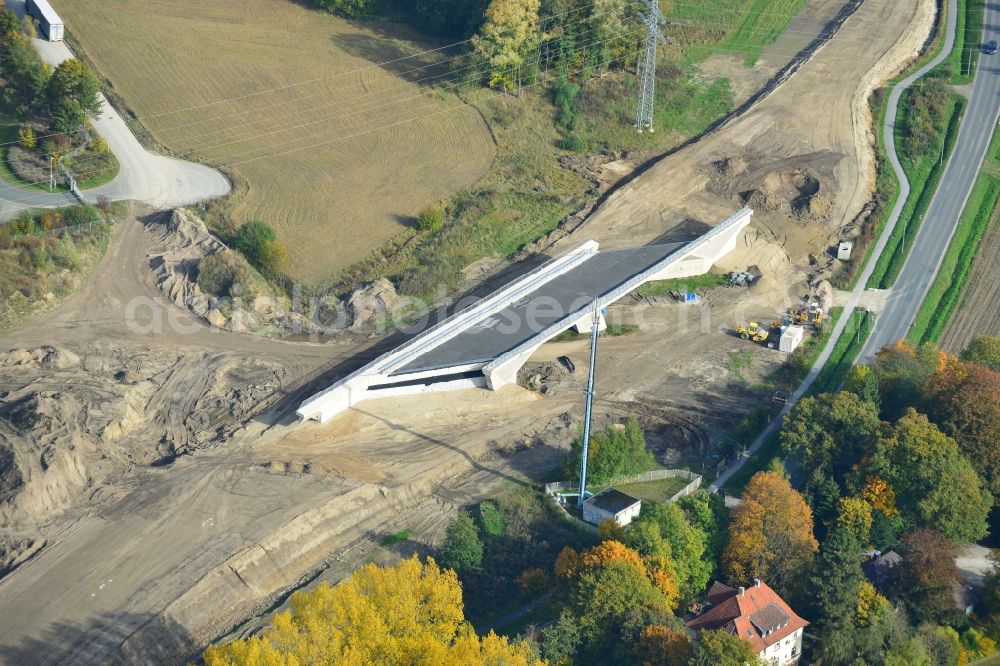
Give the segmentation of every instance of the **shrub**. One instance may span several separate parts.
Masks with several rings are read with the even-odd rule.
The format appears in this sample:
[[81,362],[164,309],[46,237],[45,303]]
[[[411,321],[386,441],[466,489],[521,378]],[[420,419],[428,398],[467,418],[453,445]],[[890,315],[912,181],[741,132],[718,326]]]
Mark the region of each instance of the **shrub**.
[[95,136],[95,137],[88,146],[89,151],[95,154],[103,154],[109,152],[109,147],[107,142],[102,136]]
[[37,141],[34,130],[31,126],[25,125],[20,128],[18,132],[19,141],[22,146],[27,149],[33,149],[37,145]]
[[484,533],[489,535],[498,537],[503,535],[505,527],[505,522],[502,515],[493,502],[487,501],[482,501],[479,506],[480,520]]
[[90,204],[69,207],[63,210],[62,216],[67,226],[72,226],[86,224],[100,218],[99,212],[97,208]]
[[575,134],[570,133],[556,142],[556,146],[561,149],[573,152],[582,152],[585,147],[583,140]]
[[275,232],[271,227],[263,222],[254,220],[245,223],[238,228],[233,240],[233,246],[249,261],[255,265],[260,265],[262,255],[268,243],[276,240]]
[[57,266],[71,270],[77,270],[81,264],[81,258],[76,246],[68,233],[64,233],[62,237],[56,245],[52,254],[52,259]]
[[580,86],[568,80],[564,72],[559,77],[553,85],[553,95],[554,103],[558,111],[557,125],[568,132],[574,129],[579,115],[579,109],[576,103],[576,99],[580,91]]
[[224,250],[219,253],[205,257],[199,262],[197,283],[201,289],[207,293],[220,297],[233,295],[233,288],[237,285],[246,286],[252,279],[252,273],[244,258],[229,250]]
[[441,229],[444,224],[444,213],[441,208],[434,206],[430,206],[423,209],[419,214],[417,221],[419,229],[425,232],[435,232]]
[[259,266],[261,270],[270,273],[275,273],[280,271],[288,264],[288,253],[284,244],[276,240],[274,240],[266,243],[260,253],[259,260]]

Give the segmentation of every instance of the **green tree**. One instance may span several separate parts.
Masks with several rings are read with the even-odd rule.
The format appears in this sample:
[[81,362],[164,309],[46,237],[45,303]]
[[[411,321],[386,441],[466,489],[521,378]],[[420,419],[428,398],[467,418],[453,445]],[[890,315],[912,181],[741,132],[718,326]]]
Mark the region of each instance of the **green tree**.
[[717,562],[720,558],[726,543],[729,515],[729,511],[726,507],[724,498],[716,493],[710,493],[703,490],[696,493],[682,497],[677,501],[677,505],[683,510],[690,524],[703,532],[707,538],[707,543],[706,555],[710,562]]
[[53,116],[61,113],[97,116],[101,112],[100,82],[84,63],[72,58],[64,61],[57,66],[48,80],[45,91],[51,112]]
[[522,70],[528,62],[529,56],[537,46],[539,37],[539,0],[492,0],[486,10],[486,20],[477,36],[473,37],[472,42],[475,52],[490,65],[489,84],[492,88],[502,86],[507,91],[519,89],[522,78]]
[[[628,644],[621,646],[628,652],[642,627],[669,617],[677,605],[679,594],[675,577],[669,569],[669,563],[653,559],[644,560],[639,553],[615,541],[605,541],[582,553],[578,558],[572,550],[564,550],[556,564],[557,575],[567,580],[572,607],[578,621],[582,643],[579,653],[581,663],[605,663],[613,650],[621,644],[627,632]],[[640,616],[635,615],[637,609],[643,609]]]
[[433,35],[443,35],[462,38],[466,38],[476,32],[482,22],[486,4],[486,0],[414,0],[411,15],[421,30]]
[[980,365],[988,368],[996,372],[1000,372],[1000,337],[996,336],[977,336],[972,339],[967,348],[960,355],[960,359],[965,362]]
[[[644,505],[640,516],[629,530],[629,544],[646,557],[670,557],[682,598],[692,599],[706,587],[713,569],[713,561],[707,552],[707,535],[700,529],[691,525],[682,509],[674,503]],[[656,527],[652,531],[650,525]]]
[[853,639],[860,591],[864,578],[860,565],[863,548],[852,531],[838,525],[832,529],[820,548],[817,560],[816,573],[812,580],[816,607],[820,618],[815,629],[820,636],[819,649],[824,664],[849,664],[857,654]]
[[572,613],[564,609],[561,613],[557,621],[542,631],[539,646],[542,657],[552,666],[571,666],[575,654],[581,642],[581,636],[578,624]]
[[20,25],[15,12],[6,8],[0,9],[0,38],[7,37],[16,34],[20,31]]
[[254,220],[246,222],[239,227],[233,239],[233,245],[240,253],[244,255],[251,264],[259,267],[263,255],[267,252],[267,245],[276,240],[276,234],[270,226],[263,222]]
[[[588,481],[594,484],[603,484],[619,476],[640,473],[655,468],[656,462],[652,454],[648,451],[642,430],[636,418],[631,416],[624,426],[615,424],[606,426],[602,431],[592,432],[588,455]],[[564,458],[563,465],[564,475],[571,480],[578,480],[582,453],[582,434],[572,442],[570,453]]]
[[688,666],[760,666],[762,663],[749,642],[748,642],[721,629],[704,631],[699,634]]
[[378,11],[379,5],[378,0],[315,0],[316,4],[321,8],[343,17],[352,19],[361,18],[374,14]]
[[875,362],[872,367],[878,381],[883,419],[894,420],[900,416],[910,407],[921,408],[924,384],[929,376],[943,367],[944,356],[935,344],[926,344],[915,347],[902,339],[892,346],[884,348],[877,353]]
[[876,474],[885,479],[895,492],[896,504],[900,512],[917,526],[937,529],[955,542],[970,542],[980,540],[987,532],[987,516],[994,500],[968,461],[962,457],[954,440],[943,433],[924,416],[911,409],[896,424],[891,433],[878,441],[876,454],[867,466]]
[[849,471],[863,456],[872,453],[881,425],[876,405],[864,401],[855,393],[843,391],[836,394],[805,398],[798,402],[784,421],[780,436],[784,453],[796,456],[798,468],[804,475],[809,476],[817,472],[822,476],[842,481]]
[[439,551],[439,556],[443,566],[460,571],[480,566],[483,556],[483,545],[474,522],[468,514],[462,513],[452,522],[447,531],[445,540]]
[[872,404],[878,410],[880,406],[880,398],[877,377],[870,367],[865,365],[853,366],[845,381],[845,390],[855,393],[865,402]]

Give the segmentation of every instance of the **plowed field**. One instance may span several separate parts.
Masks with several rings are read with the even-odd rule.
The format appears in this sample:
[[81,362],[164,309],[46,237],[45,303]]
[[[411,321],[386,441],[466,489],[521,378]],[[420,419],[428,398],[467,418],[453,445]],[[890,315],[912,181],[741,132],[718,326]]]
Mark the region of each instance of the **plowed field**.
[[997,335],[1000,330],[1000,283],[997,266],[1000,259],[1000,209],[994,211],[990,228],[982,240],[974,260],[971,274],[964,288],[960,304],[953,314],[941,339],[941,345],[944,350],[956,353],[962,351],[975,335]]
[[406,57],[440,45],[410,41],[403,27],[388,34],[361,24],[353,24],[289,0],[66,0],[54,3],[87,57],[113,86],[154,139],[175,154],[230,168],[247,183],[247,191],[236,200],[235,222],[258,218],[273,225],[290,250],[290,276],[306,283],[318,283],[364,257],[405,227],[421,208],[477,181],[485,172],[496,152],[488,127],[475,109],[459,106],[457,98],[428,88],[426,79],[442,72],[435,64],[452,56],[446,49],[421,58]]

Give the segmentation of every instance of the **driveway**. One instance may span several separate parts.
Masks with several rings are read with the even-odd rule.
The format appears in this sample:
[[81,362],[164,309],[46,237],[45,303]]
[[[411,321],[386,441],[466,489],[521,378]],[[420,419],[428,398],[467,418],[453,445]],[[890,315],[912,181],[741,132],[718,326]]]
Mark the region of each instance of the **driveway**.
[[[98,133],[105,138],[121,165],[120,173],[114,180],[102,186],[84,191],[87,201],[96,202],[98,196],[106,196],[112,199],[130,199],[145,202],[157,208],[167,208],[186,205],[227,194],[231,188],[230,182],[218,171],[203,165],[154,154],[146,150],[102,94],[102,113],[92,121]],[[76,202],[70,195],[63,193],[50,193],[16,187],[0,180],[0,218],[7,218],[26,208],[60,206]],[[75,57],[64,42],[52,42],[36,39],[35,44],[44,61],[55,67],[64,60]],[[6,6],[22,16],[24,8],[24,0],[5,0]]]

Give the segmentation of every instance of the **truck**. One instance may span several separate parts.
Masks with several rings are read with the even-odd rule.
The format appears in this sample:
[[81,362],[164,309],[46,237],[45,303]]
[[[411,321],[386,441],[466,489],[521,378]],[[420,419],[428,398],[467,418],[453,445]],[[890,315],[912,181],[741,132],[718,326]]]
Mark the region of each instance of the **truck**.
[[50,42],[54,42],[63,40],[64,34],[64,24],[62,20],[52,7],[47,0],[26,0],[25,7],[26,13],[37,21],[42,32]]

